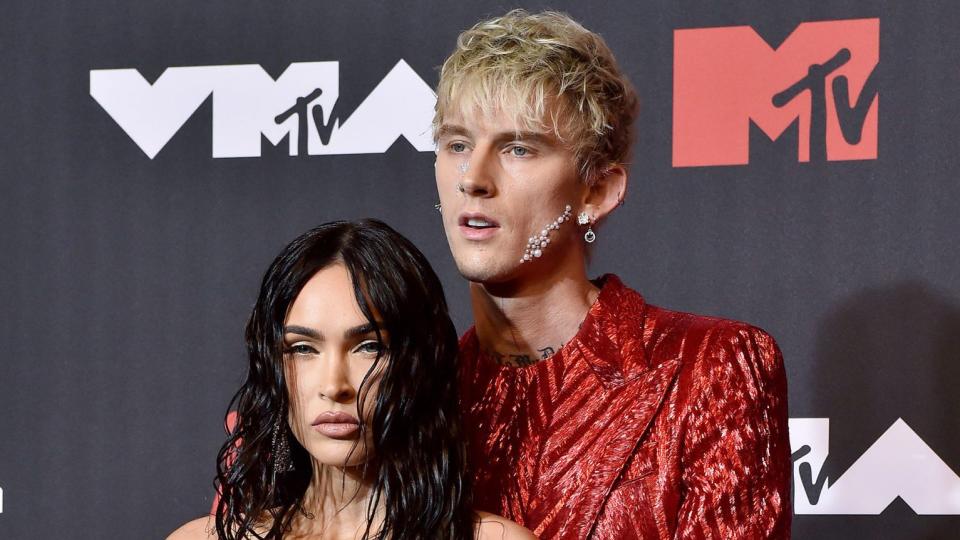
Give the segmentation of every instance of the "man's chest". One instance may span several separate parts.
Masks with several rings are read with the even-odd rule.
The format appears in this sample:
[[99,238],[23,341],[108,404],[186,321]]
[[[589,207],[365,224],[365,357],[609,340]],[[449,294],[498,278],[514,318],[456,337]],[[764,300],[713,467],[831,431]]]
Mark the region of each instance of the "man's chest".
[[[477,500],[486,502],[488,510],[502,513],[532,528],[546,531],[588,528],[608,500],[633,500],[649,491],[646,486],[656,486],[661,463],[669,463],[669,433],[653,428],[668,397],[679,363],[671,360],[625,384],[610,385],[588,374],[570,381],[553,381],[548,391],[530,386],[518,388],[500,381],[494,384],[503,394],[475,393],[478,398],[464,408],[470,442],[471,461],[475,467]],[[570,521],[573,510],[584,518]],[[651,497],[644,506],[650,506],[657,497]]]

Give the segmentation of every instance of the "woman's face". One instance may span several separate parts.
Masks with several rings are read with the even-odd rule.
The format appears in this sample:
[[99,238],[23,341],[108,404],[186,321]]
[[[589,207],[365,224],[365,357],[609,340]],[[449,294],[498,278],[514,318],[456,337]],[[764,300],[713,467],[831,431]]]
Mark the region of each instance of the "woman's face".
[[[376,396],[377,377],[370,377],[370,390],[365,398],[363,414],[358,414],[358,401],[361,382],[373,364],[379,352],[386,349],[386,344],[379,342],[371,324],[362,313],[356,301],[350,276],[346,268],[340,263],[335,263],[319,271],[308,281],[292,304],[284,324],[284,361],[288,390],[292,403],[288,420],[295,437],[318,463],[335,466],[353,466],[361,464],[368,459],[371,447],[370,418]],[[364,423],[366,438],[360,438],[360,422]]]

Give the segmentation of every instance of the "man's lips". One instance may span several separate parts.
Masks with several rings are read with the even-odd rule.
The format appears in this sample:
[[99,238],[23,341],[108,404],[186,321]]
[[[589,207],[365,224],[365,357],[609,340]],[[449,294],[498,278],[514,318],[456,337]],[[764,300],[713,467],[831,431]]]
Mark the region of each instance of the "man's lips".
[[336,439],[353,439],[359,431],[359,420],[354,416],[345,412],[331,411],[327,411],[319,415],[311,424],[314,429],[323,435]]
[[483,240],[492,237],[499,230],[500,226],[498,222],[491,217],[480,213],[462,213],[458,218],[459,229],[464,237],[470,240]]

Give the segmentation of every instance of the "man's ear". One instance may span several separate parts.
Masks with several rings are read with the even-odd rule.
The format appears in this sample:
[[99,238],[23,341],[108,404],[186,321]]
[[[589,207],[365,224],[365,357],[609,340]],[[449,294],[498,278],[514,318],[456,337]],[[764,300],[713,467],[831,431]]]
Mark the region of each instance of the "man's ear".
[[621,204],[626,193],[627,179],[627,170],[621,165],[614,164],[602,170],[588,186],[584,204],[585,211],[592,217],[594,222],[600,221]]

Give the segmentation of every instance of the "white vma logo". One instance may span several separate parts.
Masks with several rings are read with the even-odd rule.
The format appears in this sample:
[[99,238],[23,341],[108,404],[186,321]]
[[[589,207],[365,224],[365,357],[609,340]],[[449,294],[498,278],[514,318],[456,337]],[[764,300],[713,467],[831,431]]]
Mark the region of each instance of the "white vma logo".
[[874,515],[882,513],[898,496],[918,514],[960,514],[960,478],[902,419],[898,419],[838,478],[831,481],[821,471],[828,454],[829,418],[794,418],[789,420],[789,428],[793,461],[794,507],[795,514],[847,514]]
[[167,68],[152,85],[135,69],[90,70],[90,94],[145,153],[152,160],[208,97],[213,96],[212,155],[216,158],[261,156],[261,137],[276,145],[289,136],[289,155],[384,153],[401,135],[419,151],[432,151],[434,147],[430,126],[436,97],[433,91],[405,61],[400,60],[352,113],[347,116],[336,107],[339,95],[339,62],[293,62],[275,81],[259,64],[176,67]]

